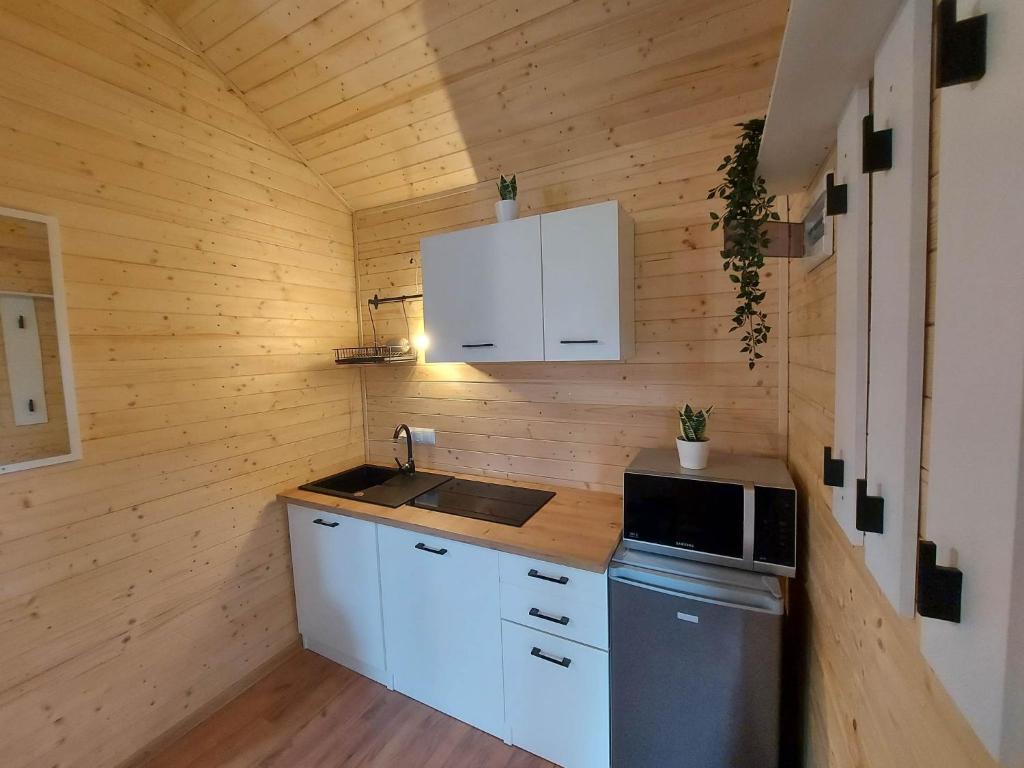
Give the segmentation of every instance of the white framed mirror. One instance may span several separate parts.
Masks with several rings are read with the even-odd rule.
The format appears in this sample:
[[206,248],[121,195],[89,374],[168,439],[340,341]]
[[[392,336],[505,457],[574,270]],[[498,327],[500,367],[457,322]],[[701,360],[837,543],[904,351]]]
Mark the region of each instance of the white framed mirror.
[[81,445],[76,405],[58,223],[55,217],[0,207],[0,474],[81,459]]

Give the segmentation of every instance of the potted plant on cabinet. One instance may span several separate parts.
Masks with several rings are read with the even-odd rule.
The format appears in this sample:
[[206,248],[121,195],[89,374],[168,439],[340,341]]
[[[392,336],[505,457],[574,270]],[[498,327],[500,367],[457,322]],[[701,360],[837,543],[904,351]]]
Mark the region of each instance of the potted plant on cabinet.
[[684,408],[678,411],[681,433],[677,438],[677,448],[681,467],[689,469],[703,469],[707,466],[710,447],[710,442],[706,435],[708,422],[713,406],[696,411],[687,403]]
[[500,200],[495,203],[495,209],[497,221],[501,222],[513,220],[518,217],[519,207],[517,200],[517,182],[516,175],[514,174],[507,178],[502,174],[497,185],[499,190]]

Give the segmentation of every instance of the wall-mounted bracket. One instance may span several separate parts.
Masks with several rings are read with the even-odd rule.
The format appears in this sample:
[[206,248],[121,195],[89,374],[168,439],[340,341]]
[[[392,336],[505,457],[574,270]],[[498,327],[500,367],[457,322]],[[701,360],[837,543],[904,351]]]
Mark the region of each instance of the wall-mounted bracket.
[[[791,258],[802,258],[804,254],[804,241],[803,222],[793,222],[771,221],[765,224],[762,231],[770,239],[767,247],[762,249],[762,255],[766,257]],[[739,226],[731,224],[724,229],[724,245],[728,247],[735,242],[735,233]]]
[[844,470],[845,464],[842,459],[834,459],[832,456],[832,450],[831,446],[824,447],[823,471],[823,481],[825,485],[832,487],[842,487],[844,484]]
[[868,496],[866,479],[858,479],[856,486],[856,514],[855,527],[860,531],[880,534],[884,533],[884,498],[876,496]]
[[987,25],[987,15],[984,14],[957,21],[957,0],[940,0],[937,11],[936,34],[936,88],[976,81],[982,78],[986,71]]
[[416,299],[422,299],[423,293],[381,298],[375,293],[371,299],[368,299],[368,305],[374,309],[378,309],[381,304],[398,303]]
[[963,574],[957,567],[937,566],[937,548],[934,542],[920,539],[918,550],[917,607],[921,616],[957,623],[961,622],[961,606]]
[[833,216],[848,213],[848,196],[847,192],[848,188],[846,184],[836,185],[834,182],[834,173],[828,173],[826,176],[826,215]]
[[892,129],[874,130],[874,114],[868,114],[863,118],[862,127],[862,171],[868,174],[892,168]]

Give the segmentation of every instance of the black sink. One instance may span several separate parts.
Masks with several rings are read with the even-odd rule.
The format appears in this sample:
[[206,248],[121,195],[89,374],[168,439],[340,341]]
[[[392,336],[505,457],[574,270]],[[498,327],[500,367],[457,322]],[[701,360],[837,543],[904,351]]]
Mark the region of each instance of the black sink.
[[395,508],[408,502],[417,496],[435,488],[450,480],[451,476],[418,471],[411,475],[402,473],[396,468],[365,464],[337,474],[302,485],[301,489],[317,493]]

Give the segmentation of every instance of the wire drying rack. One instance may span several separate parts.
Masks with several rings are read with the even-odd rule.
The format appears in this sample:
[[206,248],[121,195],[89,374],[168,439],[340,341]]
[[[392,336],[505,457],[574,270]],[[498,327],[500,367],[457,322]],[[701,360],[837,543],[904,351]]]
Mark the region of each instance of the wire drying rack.
[[[407,300],[422,299],[422,294],[414,294],[383,298],[375,294],[368,302],[373,339],[373,344],[335,348],[335,361],[337,365],[372,364],[387,364],[415,362],[418,356],[416,350],[409,341],[411,330],[406,305]],[[378,343],[373,311],[379,309],[380,304],[401,303],[406,326],[406,342],[402,345]]]

